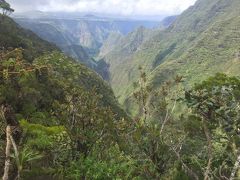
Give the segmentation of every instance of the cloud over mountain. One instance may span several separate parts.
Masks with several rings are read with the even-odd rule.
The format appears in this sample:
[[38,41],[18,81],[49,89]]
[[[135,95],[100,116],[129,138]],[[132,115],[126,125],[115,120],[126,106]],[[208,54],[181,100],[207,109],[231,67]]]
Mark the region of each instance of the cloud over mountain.
[[86,12],[105,13],[109,14],[130,15],[155,15],[170,14],[174,14],[179,13],[186,9],[188,6],[193,5],[196,0],[167,0],[169,1],[163,0],[36,0],[16,0],[8,0],[17,11],[27,11],[32,10],[51,11],[55,11],[78,12]]

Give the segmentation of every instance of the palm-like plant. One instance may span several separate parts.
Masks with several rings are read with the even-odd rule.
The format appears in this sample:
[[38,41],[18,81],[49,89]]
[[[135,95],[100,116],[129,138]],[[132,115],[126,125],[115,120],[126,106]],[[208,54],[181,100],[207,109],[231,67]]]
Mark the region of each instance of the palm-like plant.
[[31,149],[27,147],[24,147],[19,153],[19,154],[14,153],[11,157],[15,160],[18,171],[18,175],[17,175],[16,179],[20,179],[21,178],[21,174],[22,172],[27,166],[30,162],[35,161],[42,158],[43,156],[37,152],[36,152]]

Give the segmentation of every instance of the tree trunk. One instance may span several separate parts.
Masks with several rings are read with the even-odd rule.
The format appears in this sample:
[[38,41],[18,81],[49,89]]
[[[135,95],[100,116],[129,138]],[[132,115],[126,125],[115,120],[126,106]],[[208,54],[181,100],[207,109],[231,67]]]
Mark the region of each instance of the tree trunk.
[[6,128],[6,149],[5,153],[6,157],[5,161],[4,174],[2,178],[4,180],[9,180],[9,171],[11,163],[10,160],[11,143],[10,134],[11,136],[11,127],[8,125]]
[[17,177],[16,176],[15,180],[19,180],[20,178],[21,171],[22,169],[19,158],[19,153],[17,147],[17,146],[14,139],[13,138],[11,134],[10,135],[10,139],[13,146],[15,156],[16,160],[16,162],[18,170]]
[[208,163],[206,169],[206,171],[204,173],[204,180],[208,180],[210,179],[209,175],[211,174],[211,169],[213,157],[212,152],[212,145],[211,134],[204,119],[205,118],[202,118],[203,126],[205,135],[207,140],[208,146]]

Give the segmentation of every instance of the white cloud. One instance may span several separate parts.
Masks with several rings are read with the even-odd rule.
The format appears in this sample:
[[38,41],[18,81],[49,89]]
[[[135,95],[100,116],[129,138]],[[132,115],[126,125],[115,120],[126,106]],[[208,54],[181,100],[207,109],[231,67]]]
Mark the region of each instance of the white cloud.
[[191,5],[193,5],[196,0],[9,0],[9,1],[17,11],[35,10],[50,11],[55,11],[78,12],[92,12],[113,14],[128,15],[151,15],[174,14],[181,12]]

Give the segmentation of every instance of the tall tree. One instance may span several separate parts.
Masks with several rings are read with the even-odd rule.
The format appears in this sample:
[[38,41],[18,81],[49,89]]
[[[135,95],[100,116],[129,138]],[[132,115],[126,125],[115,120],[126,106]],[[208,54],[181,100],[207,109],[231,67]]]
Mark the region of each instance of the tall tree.
[[4,0],[0,0],[0,9],[2,9],[2,13],[5,17],[5,15],[9,15],[14,12],[14,9],[12,9],[9,3],[8,3]]

